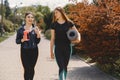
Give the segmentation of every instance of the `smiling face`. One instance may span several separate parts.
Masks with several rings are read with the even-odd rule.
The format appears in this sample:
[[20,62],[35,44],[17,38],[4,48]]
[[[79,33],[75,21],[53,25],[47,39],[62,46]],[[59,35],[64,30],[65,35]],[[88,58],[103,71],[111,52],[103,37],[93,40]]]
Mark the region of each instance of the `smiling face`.
[[27,24],[33,24],[34,20],[34,18],[32,14],[28,14],[27,16],[26,14],[25,20]]

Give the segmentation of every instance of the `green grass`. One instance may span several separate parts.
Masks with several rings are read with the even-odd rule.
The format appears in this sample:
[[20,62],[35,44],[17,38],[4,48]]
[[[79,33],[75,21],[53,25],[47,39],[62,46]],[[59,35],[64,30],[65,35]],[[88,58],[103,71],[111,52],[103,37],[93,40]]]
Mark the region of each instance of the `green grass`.
[[14,34],[14,32],[9,32],[11,33],[6,32],[3,36],[0,36],[0,43],[8,38]]

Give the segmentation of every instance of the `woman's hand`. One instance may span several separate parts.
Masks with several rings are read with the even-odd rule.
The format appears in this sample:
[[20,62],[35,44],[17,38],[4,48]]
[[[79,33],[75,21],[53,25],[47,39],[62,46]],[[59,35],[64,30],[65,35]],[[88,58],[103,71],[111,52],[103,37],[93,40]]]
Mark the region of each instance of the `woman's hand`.
[[27,41],[26,40],[26,36],[24,34],[23,37],[21,40],[21,42]]
[[54,59],[54,52],[53,54],[54,50],[53,52],[54,48],[53,49],[54,45],[55,35],[54,37],[55,33],[55,31],[53,30],[51,30],[51,35],[50,48],[50,52],[51,54],[50,55],[51,59]]
[[53,58],[54,60],[54,53],[52,52],[50,56],[52,60]]
[[36,28],[34,29],[36,34],[37,34],[37,38],[40,38],[41,29],[40,31],[38,27],[34,27]]

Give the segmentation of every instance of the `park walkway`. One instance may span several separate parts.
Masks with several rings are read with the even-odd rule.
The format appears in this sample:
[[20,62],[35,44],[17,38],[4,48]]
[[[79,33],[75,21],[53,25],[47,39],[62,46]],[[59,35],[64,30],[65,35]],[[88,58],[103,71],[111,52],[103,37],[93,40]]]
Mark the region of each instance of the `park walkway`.
[[[23,77],[23,70],[20,58],[20,45],[16,45],[15,42],[15,34],[8,39],[0,43],[0,80],[24,80]],[[51,60],[49,56],[49,44],[50,42],[44,38],[43,34],[42,36],[42,39],[39,45],[39,57],[35,68],[36,72],[34,79],[35,80],[58,80],[58,68],[56,63],[55,60]],[[78,58],[78,56],[72,56],[72,57],[69,64],[68,69],[68,73],[67,80],[118,80],[102,72],[98,69],[87,64]]]

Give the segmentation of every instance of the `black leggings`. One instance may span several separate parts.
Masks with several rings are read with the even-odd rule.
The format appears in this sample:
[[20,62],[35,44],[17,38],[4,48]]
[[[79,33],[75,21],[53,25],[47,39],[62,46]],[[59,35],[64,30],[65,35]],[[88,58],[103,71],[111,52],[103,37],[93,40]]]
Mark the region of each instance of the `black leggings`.
[[64,78],[66,78],[67,72],[67,68],[69,61],[71,53],[71,46],[70,45],[66,46],[57,46],[59,45],[55,46],[55,55],[57,63],[59,67],[59,80],[63,80],[63,75],[64,73]]
[[25,49],[21,48],[21,58],[24,70],[24,80],[33,80],[33,79],[35,72],[34,68],[37,61],[38,55],[38,48],[32,49]]

